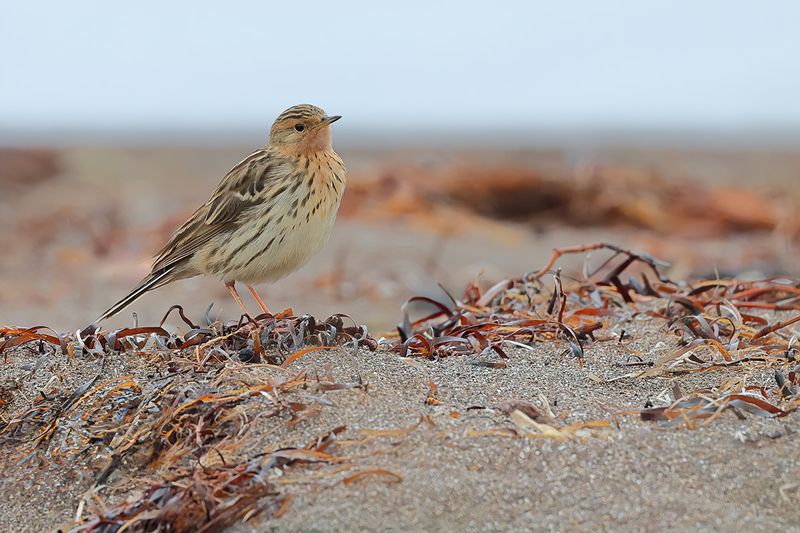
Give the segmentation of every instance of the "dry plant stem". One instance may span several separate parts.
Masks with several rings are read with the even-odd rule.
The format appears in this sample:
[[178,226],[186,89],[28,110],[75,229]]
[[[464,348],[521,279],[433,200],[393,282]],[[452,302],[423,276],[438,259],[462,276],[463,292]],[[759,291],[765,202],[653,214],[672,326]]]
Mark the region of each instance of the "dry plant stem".
[[529,277],[530,280],[538,280],[550,271],[556,262],[562,255],[569,254],[580,253],[607,248],[608,244],[601,242],[596,242],[588,244],[564,248],[554,248],[552,256],[546,265],[539,271]]
[[773,324],[775,325],[768,326],[758,331],[750,340],[755,340],[777,331],[790,325],[800,322],[800,315],[799,315],[791,319]]
[[249,291],[250,291],[263,313],[268,314],[272,314],[267,307],[257,292],[252,286],[248,286]]

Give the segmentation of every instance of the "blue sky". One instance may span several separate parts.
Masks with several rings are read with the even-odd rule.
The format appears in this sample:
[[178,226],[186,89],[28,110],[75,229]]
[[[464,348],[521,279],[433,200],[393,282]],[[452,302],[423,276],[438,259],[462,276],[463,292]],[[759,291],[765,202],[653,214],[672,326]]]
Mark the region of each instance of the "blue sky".
[[644,1],[640,0],[492,2],[407,1],[395,3],[339,1],[334,2],[182,1],[97,2],[90,1],[5,2],[0,20],[0,45],[4,66],[0,86],[0,128],[124,130],[128,128],[260,128],[287,106],[302,102],[314,103],[367,129],[400,127],[408,129],[558,127],[690,127],[744,129],[751,127],[796,127],[800,125],[800,30],[800,1],[767,2],[706,0]]

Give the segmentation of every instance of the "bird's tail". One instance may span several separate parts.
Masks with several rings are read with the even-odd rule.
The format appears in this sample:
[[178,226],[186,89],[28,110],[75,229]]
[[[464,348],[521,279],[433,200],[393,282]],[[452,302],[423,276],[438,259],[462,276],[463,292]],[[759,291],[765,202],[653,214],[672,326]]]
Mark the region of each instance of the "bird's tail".
[[94,321],[94,324],[113,316],[122,310],[145,293],[173,280],[173,275],[177,265],[173,265],[152,273],[147,276],[126,296],[106,311]]

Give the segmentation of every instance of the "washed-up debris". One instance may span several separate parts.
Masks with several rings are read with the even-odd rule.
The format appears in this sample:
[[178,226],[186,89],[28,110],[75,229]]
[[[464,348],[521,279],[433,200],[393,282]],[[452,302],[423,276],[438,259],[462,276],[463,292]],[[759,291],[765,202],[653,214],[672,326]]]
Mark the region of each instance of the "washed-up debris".
[[[101,362],[124,354],[152,367],[151,375],[106,376],[102,371],[68,388],[55,383],[38,391],[34,400],[8,414],[3,409],[14,402],[24,384],[21,378],[0,383],[0,445],[14,475],[43,476],[58,464],[71,464],[99,490],[120,476],[138,472],[144,481],[114,505],[97,495],[81,500],[72,531],[218,531],[238,521],[275,520],[298,505],[289,488],[300,483],[326,483],[325,487],[357,487],[369,483],[407,483],[403,470],[381,463],[378,448],[398,449],[405,442],[435,432],[442,441],[454,438],[438,427],[436,416],[467,425],[458,435],[483,439],[499,437],[533,441],[586,441],[622,430],[619,419],[628,415],[666,427],[697,428],[728,412],[738,416],[786,417],[800,408],[800,367],[797,349],[800,303],[800,283],[789,280],[740,281],[724,278],[689,282],[669,279],[669,265],[653,257],[602,242],[554,250],[551,260],[541,269],[500,282],[483,292],[473,283],[463,293],[444,302],[420,295],[405,302],[396,336],[376,342],[366,329],[340,314],[323,321],[289,312],[224,324],[205,319],[201,326],[189,319],[183,309],[174,305],[157,327],[138,326],[108,332],[93,326],[67,335],[42,327],[0,329],[0,353],[10,365],[19,349],[37,353],[38,360],[20,369],[32,376],[49,360]],[[592,360],[592,349],[599,343],[610,343],[621,352],[606,369],[588,372],[582,386],[599,386],[619,380],[659,379],[675,382],[671,399],[661,395],[642,409],[620,411],[608,405],[608,419],[575,418],[543,397],[513,398],[471,407],[450,404],[448,385],[427,374],[415,390],[420,417],[399,427],[336,427],[302,446],[276,446],[267,435],[256,449],[249,440],[254,415],[288,431],[337,406],[330,398],[343,393],[368,399],[372,385],[359,374],[343,379],[330,363],[313,371],[306,365],[320,354],[334,348],[352,350],[360,357],[376,348],[407,361],[412,372],[425,372],[443,358],[461,358],[466,372],[504,376],[518,363],[520,349],[531,353],[544,344],[559,364],[583,366]],[[657,323],[669,334],[669,344],[655,354],[629,349],[631,320]],[[684,393],[676,382],[683,375],[724,370],[738,377]],[[556,266],[565,254],[606,254],[588,261],[582,274],[565,273]],[[768,369],[775,382],[754,384],[747,371]],[[170,333],[164,325],[170,315],[182,321],[185,333]],[[481,426],[473,426],[468,413],[481,411]],[[247,372],[257,370],[259,378],[248,379]],[[565,393],[576,394],[580,383]],[[604,370],[618,375],[601,377]]]
[[[335,315],[320,323],[311,315],[292,316],[291,309],[277,315],[262,315],[249,322],[244,322],[244,317],[237,323],[213,323],[206,317],[207,326],[199,327],[187,318],[181,306],[173,305],[157,327],[136,327],[107,331],[92,325],[81,331],[66,335],[55,332],[45,326],[37,326],[26,328],[0,327],[0,355],[16,346],[38,341],[60,348],[61,352],[72,357],[77,353],[98,356],[117,351],[153,349],[184,351],[194,347],[218,348],[229,354],[242,352],[246,350],[258,357],[269,347],[275,347],[280,353],[290,353],[310,344],[351,344],[354,348],[365,346],[374,350],[378,343],[369,335],[364,326],[345,323],[350,318],[345,315]],[[177,310],[181,319],[190,329],[182,335],[171,334],[164,329],[163,325],[173,310]]]
[[702,389],[693,391],[689,394],[678,397],[671,405],[660,407],[651,407],[642,410],[640,414],[642,420],[662,422],[671,425],[683,424],[690,429],[709,422],[726,410],[730,410],[738,417],[743,419],[746,413],[763,417],[784,417],[797,410],[800,405],[800,398],[794,401],[786,402],[782,407],[778,405],[780,398],[774,400],[770,399],[767,391],[760,387],[746,387],[739,391],[730,386],[727,390],[716,390]]

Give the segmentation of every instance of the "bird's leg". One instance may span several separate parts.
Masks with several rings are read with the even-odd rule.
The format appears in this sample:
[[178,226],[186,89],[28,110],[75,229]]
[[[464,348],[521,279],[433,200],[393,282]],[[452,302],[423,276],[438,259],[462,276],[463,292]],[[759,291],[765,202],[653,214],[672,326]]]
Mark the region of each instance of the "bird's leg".
[[248,288],[256,301],[258,305],[265,314],[272,314],[267,307],[259,295],[253,287],[248,285]]
[[226,286],[244,314],[249,319],[250,317],[248,311],[245,306],[239,294],[235,287],[235,281],[230,281],[225,283]]

